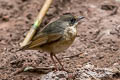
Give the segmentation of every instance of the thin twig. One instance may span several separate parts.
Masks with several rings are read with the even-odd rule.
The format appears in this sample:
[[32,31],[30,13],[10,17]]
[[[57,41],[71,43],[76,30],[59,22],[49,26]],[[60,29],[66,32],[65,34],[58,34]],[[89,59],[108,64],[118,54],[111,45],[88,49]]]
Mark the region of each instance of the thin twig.
[[35,33],[37,29],[40,25],[44,17],[48,10],[48,9],[50,6],[53,0],[46,0],[40,12],[39,13],[37,18],[34,24],[28,33],[23,42],[23,43],[20,44],[21,46],[22,47],[28,44],[29,41],[31,40]]
[[77,57],[81,54],[83,53],[78,53],[80,54],[76,54],[71,56],[66,56],[63,58],[72,58]]

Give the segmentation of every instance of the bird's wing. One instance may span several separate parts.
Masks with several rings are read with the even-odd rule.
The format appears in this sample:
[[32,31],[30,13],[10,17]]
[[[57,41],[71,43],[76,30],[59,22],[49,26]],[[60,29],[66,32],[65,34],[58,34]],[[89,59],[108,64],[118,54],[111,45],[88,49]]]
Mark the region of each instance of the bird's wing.
[[59,40],[62,36],[62,34],[61,34],[64,30],[64,28],[62,28],[61,23],[60,21],[56,21],[54,22],[53,22],[48,25],[44,28],[43,29],[42,31],[38,31],[38,33],[36,33],[32,40],[25,46],[24,45],[23,50],[26,49],[30,49],[44,45],[48,43],[53,42]]
[[44,34],[40,33],[42,34],[34,38],[33,39],[33,40],[25,46],[24,45],[23,50],[28,49],[30,49],[41,46],[46,44],[52,42],[59,40],[62,36],[63,35],[55,33],[53,34],[54,33],[50,34]]

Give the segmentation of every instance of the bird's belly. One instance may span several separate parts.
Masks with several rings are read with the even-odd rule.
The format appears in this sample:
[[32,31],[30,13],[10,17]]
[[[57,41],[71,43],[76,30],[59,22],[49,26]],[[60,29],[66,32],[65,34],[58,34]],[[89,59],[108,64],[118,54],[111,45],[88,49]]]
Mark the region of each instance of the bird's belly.
[[41,47],[42,50],[47,52],[50,53],[54,53],[55,54],[63,51],[67,49],[68,47],[69,49],[69,47],[73,42],[75,38],[76,37],[73,38],[69,40],[67,40],[63,39],[53,43],[45,45]]
[[69,47],[73,42],[75,40],[68,40],[70,41],[64,40],[62,41],[55,43],[57,44],[51,45],[52,49],[53,54],[54,53],[58,53],[63,51],[67,49],[68,47],[69,49]]
[[63,32],[65,32],[62,39],[58,41],[54,42],[50,44],[45,45],[42,47],[43,51],[46,51],[50,53],[58,53],[63,51],[67,49],[68,47],[69,49],[69,47],[73,42],[75,40],[76,34],[76,29],[68,28],[70,29],[68,29],[65,31]]

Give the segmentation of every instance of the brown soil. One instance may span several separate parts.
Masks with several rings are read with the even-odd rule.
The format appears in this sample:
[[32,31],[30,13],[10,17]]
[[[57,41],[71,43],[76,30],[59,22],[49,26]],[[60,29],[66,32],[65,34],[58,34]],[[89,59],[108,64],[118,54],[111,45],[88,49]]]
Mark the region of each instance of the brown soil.
[[[42,25],[42,26],[46,25],[49,21],[56,18],[64,13],[68,12],[72,13],[77,16],[82,15],[86,17],[81,23],[78,27],[78,33],[79,37],[77,37],[73,44],[70,48],[58,55],[64,66],[67,69],[73,70],[78,67],[82,67],[85,64],[89,62],[97,67],[110,67],[116,64],[120,64],[120,33],[120,8],[119,10],[120,2],[117,0],[54,0],[54,1],[46,16]],[[51,65],[51,60],[48,53],[41,53],[38,51],[25,51],[15,52],[19,47],[19,43],[22,42],[26,34],[26,33],[31,27],[40,9],[44,2],[44,0],[0,0],[0,80],[40,80],[40,73],[22,73],[15,75],[11,75],[25,66],[45,67],[52,66],[54,65],[52,63]]]

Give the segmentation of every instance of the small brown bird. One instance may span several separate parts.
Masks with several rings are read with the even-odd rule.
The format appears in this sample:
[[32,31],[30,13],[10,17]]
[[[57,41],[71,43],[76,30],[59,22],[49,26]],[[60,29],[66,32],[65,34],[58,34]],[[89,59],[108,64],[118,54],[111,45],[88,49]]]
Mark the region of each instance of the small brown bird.
[[37,34],[35,34],[33,38],[26,46],[22,47],[22,50],[40,50],[45,51],[49,53],[52,60],[55,65],[55,68],[58,70],[57,66],[54,59],[55,57],[56,59],[60,65],[61,65],[63,70],[64,70],[63,66],[59,60],[56,56],[56,54],[61,52],[67,49],[73,42],[74,41],[77,34],[77,27],[76,27],[79,21],[84,18],[83,16],[77,17],[76,17],[69,13],[65,13],[67,14],[62,15],[60,18],[53,22],[48,24],[47,26],[40,31],[37,32]]

